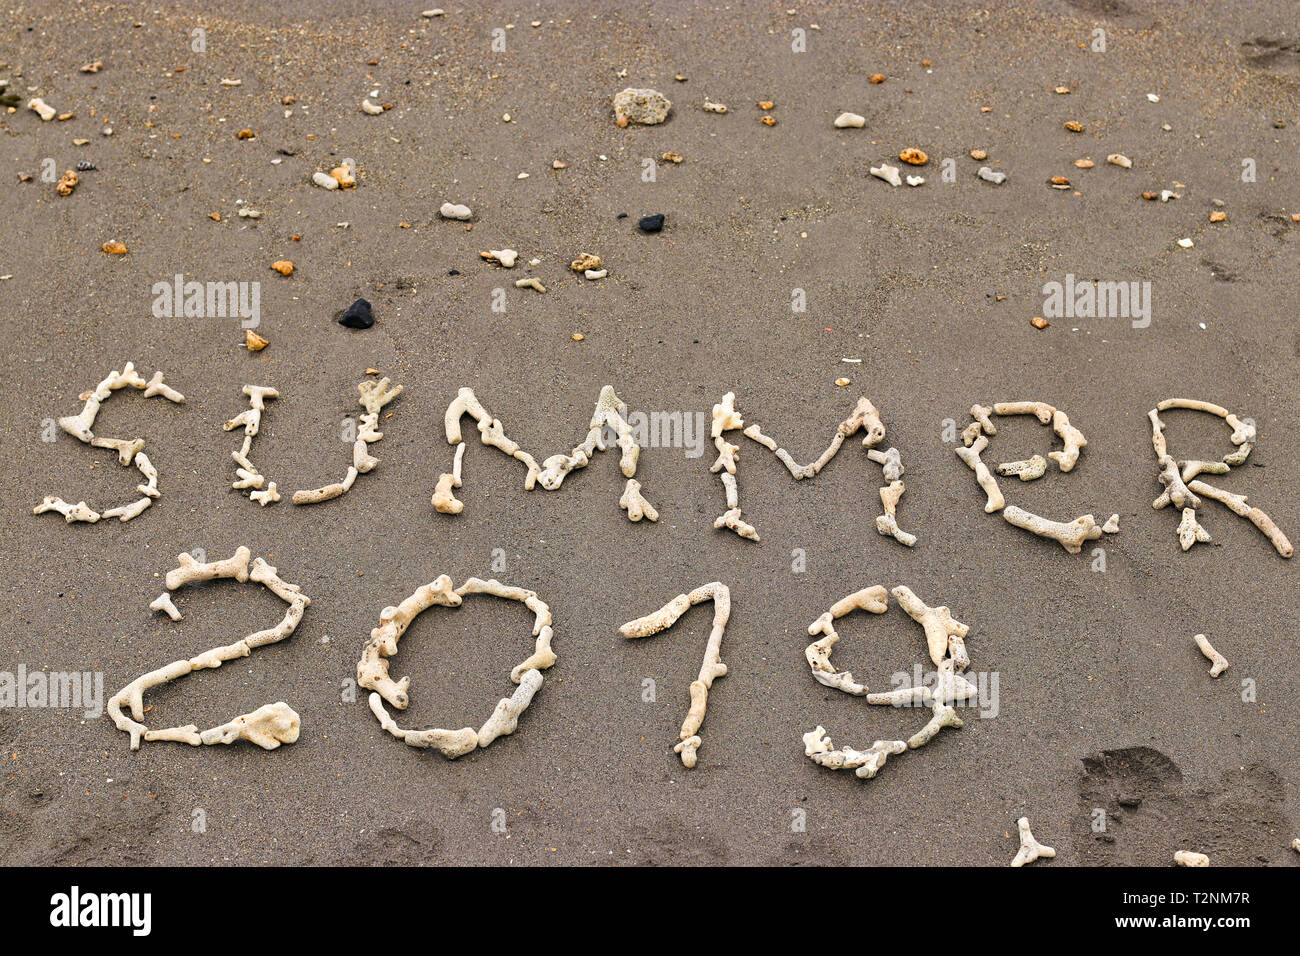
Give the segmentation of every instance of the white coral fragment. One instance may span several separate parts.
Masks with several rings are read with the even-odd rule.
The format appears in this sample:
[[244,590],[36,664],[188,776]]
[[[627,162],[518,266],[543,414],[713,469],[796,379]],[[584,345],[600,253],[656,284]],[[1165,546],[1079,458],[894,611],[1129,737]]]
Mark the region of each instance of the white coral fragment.
[[1102,534],[1102,527],[1097,524],[1093,515],[1087,514],[1068,522],[1061,522],[1050,520],[1015,506],[1007,506],[1002,513],[1007,522],[1040,536],[1058,541],[1071,555],[1080,553],[1084,541],[1099,539]]
[[1211,866],[1209,857],[1205,854],[1193,851],[1180,850],[1175,852],[1174,857],[1175,862],[1178,866],[1185,867],[1202,868]]
[[1217,678],[1232,665],[1213,646],[1204,634],[1195,634],[1194,641],[1201,652],[1213,664],[1209,672],[1212,678]]
[[655,523],[659,517],[657,510],[647,501],[641,493],[641,483],[629,477],[626,484],[624,494],[620,497],[619,504],[620,508],[627,512],[629,520],[635,522],[640,521],[643,517]]
[[1017,822],[1017,826],[1019,833],[1020,847],[1010,866],[1014,868],[1018,868],[1042,858],[1053,858],[1057,855],[1054,848],[1039,843],[1034,837],[1030,829],[1030,825],[1027,817],[1020,817]]
[[880,167],[870,167],[869,171],[871,175],[886,182],[895,187],[902,185],[899,168],[883,162]]
[[1197,480],[1193,480],[1188,487],[1191,491],[1222,503],[1236,514],[1250,521],[1267,537],[1279,555],[1285,558],[1291,558],[1295,550],[1288,537],[1264,511],[1248,504],[1246,496],[1231,493]]
[[992,513],[1005,508],[1005,499],[994,477],[980,456],[988,444],[988,436],[981,435],[968,447],[957,447],[954,452],[975,473],[977,482],[986,495],[985,513]]
[[172,600],[170,593],[164,591],[159,597],[149,604],[149,609],[153,611],[165,613],[172,621],[177,621],[182,619],[182,615],[176,607]]
[[851,672],[837,670],[830,660],[833,648],[840,638],[833,625],[833,620],[843,616],[856,609],[866,610],[876,614],[884,613],[888,606],[888,592],[884,586],[874,585],[863,589],[839,601],[807,628],[810,635],[825,635],[805,648],[805,655],[815,680],[823,685],[837,689],[854,696],[862,696],[868,693],[868,687],[857,682]]
[[905,741],[875,741],[867,751],[859,751],[849,748],[835,749],[823,726],[819,725],[816,729],[803,735],[805,754],[817,764],[828,769],[854,769],[856,776],[862,779],[872,779],[886,763],[888,756],[900,754],[907,750]]
[[922,626],[925,633],[928,650],[932,661],[938,666],[949,653],[950,638],[963,640],[969,632],[969,626],[955,619],[947,606],[930,607],[905,585],[898,585],[891,592],[905,612]]
[[907,741],[908,749],[917,749],[928,743],[943,729],[948,727],[959,728],[964,726],[963,722],[957,715],[955,708],[948,705],[936,702],[933,707],[931,720]]
[[1028,459],[1004,463],[1000,463],[997,467],[998,473],[1005,476],[1016,476],[1022,481],[1030,481],[1038,478],[1045,474],[1047,467],[1047,460],[1040,455],[1036,454]]

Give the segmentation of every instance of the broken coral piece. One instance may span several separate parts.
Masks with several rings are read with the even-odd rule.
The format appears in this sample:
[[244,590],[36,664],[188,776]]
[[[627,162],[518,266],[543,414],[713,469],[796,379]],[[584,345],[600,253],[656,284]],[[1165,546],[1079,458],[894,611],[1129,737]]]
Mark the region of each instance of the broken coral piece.
[[1016,476],[1022,481],[1031,481],[1043,476],[1047,467],[1047,460],[1040,455],[1036,454],[1028,459],[1004,463],[1000,463],[997,467],[998,473],[1004,476]]
[[[210,649],[190,659],[182,659],[137,677],[109,700],[106,709],[117,727],[131,736],[131,750],[138,750],[141,740],[180,742],[194,745],[228,744],[245,739],[269,751],[299,738],[300,718],[284,701],[272,704],[200,733],[195,725],[150,730],[144,723],[143,692],[198,670],[219,667],[225,662],[250,655],[253,650],[285,639],[295,630],[310,599],[295,585],[280,579],[277,569],[258,557],[249,570],[250,550],[241,545],[229,560],[202,563],[189,554],[178,555],[178,567],[167,573],[165,580],[169,591],[193,582],[224,578],[261,583],[290,606],[276,626],[250,634],[235,643]],[[163,611],[172,604],[166,593],[149,606]],[[123,705],[129,706],[131,717],[123,713]]]
[[1294,553],[1294,548],[1288,537],[1264,511],[1248,504],[1247,496],[1231,493],[1194,479],[1187,487],[1190,491],[1222,503],[1236,514],[1248,520],[1258,528],[1270,541],[1279,555],[1289,559]]
[[164,613],[173,621],[178,621],[182,619],[181,614],[173,602],[169,592],[164,591],[161,595],[148,605],[150,610]]
[[1047,519],[1015,506],[1008,506],[1001,512],[1008,523],[1029,531],[1039,536],[1056,540],[1071,554],[1080,553],[1083,542],[1100,538],[1102,534],[1102,527],[1097,524],[1093,515],[1087,514],[1068,522],[1060,522]]
[[619,507],[626,512],[630,521],[636,522],[644,518],[656,523],[660,515],[657,511],[644,497],[641,493],[641,484],[634,479],[628,478],[626,483],[625,490],[619,501]]
[[1210,644],[1205,634],[1195,634],[1194,641],[1201,652],[1213,665],[1209,671],[1211,678],[1216,678],[1232,665]]
[[63,515],[67,523],[79,522],[94,523],[100,521],[101,515],[89,507],[84,500],[73,505],[56,496],[45,496],[42,502],[33,509],[34,515],[53,511]]
[[830,769],[855,769],[855,775],[861,779],[872,779],[886,763],[888,756],[904,753],[908,747],[904,741],[875,741],[867,751],[857,751],[850,748],[835,749],[823,726],[818,725],[816,729],[803,735],[806,756],[820,766]]
[[875,585],[860,590],[838,601],[807,628],[810,635],[825,635],[807,646],[805,655],[815,680],[823,685],[837,689],[854,696],[865,696],[868,692],[867,686],[857,682],[851,672],[839,670],[829,661],[833,648],[840,638],[833,625],[833,620],[859,609],[880,615],[888,609],[888,591],[884,586]]
[[1177,866],[1186,867],[1202,868],[1210,866],[1210,860],[1208,856],[1202,853],[1193,851],[1179,850],[1174,853],[1174,859]]
[[908,749],[917,749],[928,743],[943,729],[947,727],[960,728],[965,726],[953,707],[936,702],[932,711],[933,715],[929,722],[925,725],[907,741]]
[[905,489],[904,483],[900,480],[895,480],[879,489],[884,513],[876,518],[876,528],[881,535],[890,536],[907,547],[913,547],[917,540],[916,536],[901,529],[897,524],[896,513],[897,505]]
[[[541,670],[551,667],[557,659],[552,649],[552,616],[548,605],[533,591],[471,576],[460,588],[453,589],[450,577],[443,574],[395,606],[382,609],[379,627],[373,629],[357,666],[358,685],[372,691],[368,703],[384,730],[413,747],[438,749],[447,759],[455,759],[515,731],[519,718],[543,684]],[[466,595],[487,594],[524,603],[534,614],[534,652],[511,671],[510,680],[520,686],[509,698],[502,698],[481,728],[405,730],[396,724],[383,705],[385,700],[397,709],[405,709],[409,702],[409,676],[393,682],[389,674],[389,657],[396,653],[398,640],[418,615],[433,605],[460,607]]]
[[950,653],[954,641],[962,646],[962,654],[953,656],[964,656],[964,639],[969,631],[969,626],[955,619],[947,606],[930,607],[905,585],[897,585],[891,592],[905,612],[915,621],[921,625],[925,633],[928,651],[932,661],[937,667]]
[[1182,518],[1178,527],[1177,532],[1183,552],[1188,551],[1195,543],[1207,543],[1212,541],[1210,534],[1197,521],[1195,508],[1185,506],[1182,510]]
[[1005,507],[1005,500],[993,475],[980,457],[983,451],[988,445],[988,437],[980,434],[969,447],[957,447],[955,451],[958,457],[974,471],[977,482],[986,495],[985,513],[993,513]]
[[1022,867],[1041,858],[1053,858],[1057,855],[1054,848],[1039,843],[1032,834],[1027,816],[1017,820],[1017,826],[1019,833],[1020,847],[1010,866],[1016,868]]
[[726,675],[727,667],[720,660],[720,648],[730,612],[730,593],[728,588],[720,582],[711,582],[674,598],[670,602],[651,614],[623,624],[619,632],[628,639],[647,637],[671,627],[690,606],[709,600],[714,602],[713,622],[698,677],[689,687],[691,703],[680,732],[680,741],[674,748],[686,768],[693,768],[697,762],[697,754],[702,742],[698,732],[705,717],[709,693],[714,679]]

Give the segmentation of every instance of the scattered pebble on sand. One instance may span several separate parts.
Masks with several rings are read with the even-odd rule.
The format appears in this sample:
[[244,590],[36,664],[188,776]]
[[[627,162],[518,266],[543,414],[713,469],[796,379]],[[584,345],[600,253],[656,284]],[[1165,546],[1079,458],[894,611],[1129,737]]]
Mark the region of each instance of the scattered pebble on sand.
[[665,219],[665,214],[655,214],[641,217],[638,221],[638,228],[645,233],[657,233],[661,231],[664,225]]
[[1041,316],[1036,316],[1031,319],[1031,324],[1037,329],[1041,330],[1045,329],[1049,326],[1049,322]]
[[361,111],[369,115],[381,115],[384,111],[383,107],[373,103],[368,98],[362,100],[361,107]]
[[870,76],[870,81],[872,84],[877,85],[884,83],[886,79],[885,74],[877,73]]
[[728,109],[726,105],[705,100],[702,107],[704,111],[719,114],[724,114],[728,112]]
[[979,178],[994,184],[999,185],[1006,181],[1006,173],[995,171],[986,166],[982,166],[979,170],[977,174]]
[[519,288],[531,288],[540,293],[544,293],[547,291],[545,286],[535,276],[516,280],[515,286]]
[[666,121],[672,103],[657,90],[646,88],[626,88],[614,96],[613,105],[617,124],[621,129],[632,123],[647,125],[656,125]]
[[245,346],[247,350],[256,352],[266,348],[269,343],[269,341],[251,329],[245,329]]
[[472,218],[472,211],[468,206],[460,204],[455,204],[448,202],[444,202],[439,209],[440,216],[445,219],[466,221]]
[[1089,159],[1084,158],[1074,161],[1074,165],[1078,168],[1085,169],[1089,169],[1094,167],[1095,163]]
[[861,128],[865,127],[866,121],[862,115],[850,112],[843,112],[834,121],[835,128]]
[[1107,163],[1127,169],[1132,167],[1132,161],[1126,155],[1115,153],[1107,156]]
[[76,172],[72,170],[67,170],[62,175],[56,185],[56,191],[59,196],[70,196],[79,183],[79,178]]
[[584,275],[587,280],[591,280],[593,281],[605,278],[608,274],[608,270],[603,268],[598,270],[592,269],[584,270]]
[[1226,212],[1219,210],[1212,210],[1209,215],[1209,221],[1213,223],[1216,222],[1221,222],[1226,220],[1227,216]]
[[121,240],[109,240],[101,246],[102,251],[111,255],[124,255],[128,252],[127,247]]
[[982,161],[986,160],[988,155],[986,150],[978,148],[970,150],[969,156],[976,161]]
[[910,165],[918,166],[927,165],[929,157],[923,150],[914,147],[910,147],[902,150],[898,156],[901,161]]
[[582,272],[599,269],[602,265],[602,260],[600,256],[587,253],[583,253],[571,262],[570,267],[572,271],[578,272]]
[[350,305],[338,320],[338,324],[355,329],[367,329],[373,326],[375,321],[369,301],[363,298],[359,298]]
[[315,171],[312,176],[312,182],[319,187],[329,190],[336,190],[340,187],[338,181],[326,173],[319,171]]
[[1190,249],[1194,247],[1194,241],[1190,238],[1182,238],[1177,240],[1177,244],[1184,249]]
[[270,268],[275,271],[284,276],[292,275],[294,271],[294,263],[288,260],[277,260],[271,264]]
[[1078,133],[1083,132],[1084,128],[1082,124],[1077,121],[1067,121],[1063,124],[1065,129],[1069,131]]

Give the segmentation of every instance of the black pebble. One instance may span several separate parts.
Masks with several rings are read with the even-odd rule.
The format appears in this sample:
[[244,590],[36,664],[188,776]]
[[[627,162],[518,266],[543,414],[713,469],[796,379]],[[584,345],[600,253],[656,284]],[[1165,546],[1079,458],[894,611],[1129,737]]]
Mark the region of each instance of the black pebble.
[[615,217],[620,220],[623,219],[628,218],[628,214],[624,212],[625,213],[620,213]]
[[662,214],[658,214],[642,217],[638,222],[638,226],[643,232],[650,233],[656,233],[662,230],[664,223],[666,217]]
[[449,276],[456,276],[460,274],[460,271],[455,269],[451,269],[448,273]]
[[374,323],[374,318],[371,311],[371,304],[363,298],[359,298],[348,308],[338,320],[339,324],[352,328],[361,329],[370,328]]

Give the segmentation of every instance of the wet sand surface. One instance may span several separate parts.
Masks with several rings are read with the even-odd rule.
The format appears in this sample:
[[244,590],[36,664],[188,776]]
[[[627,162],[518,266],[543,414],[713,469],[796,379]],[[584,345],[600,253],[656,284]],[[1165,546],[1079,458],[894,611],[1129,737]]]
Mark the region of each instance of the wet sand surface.
[[[314,600],[291,639],[149,693],[147,724],[211,726],[280,699],[302,714],[302,738],[277,750],[147,743],[136,753],[109,719],[63,709],[0,709],[0,861],[11,864],[1006,864],[1021,814],[1062,865],[1169,864],[1176,848],[1207,852],[1215,864],[1293,864],[1300,825],[1296,573],[1255,528],[1211,501],[1198,513],[1214,543],[1179,550],[1176,509],[1159,510],[1147,410],[1167,396],[1204,398],[1257,421],[1259,442],[1247,464],[1216,480],[1300,533],[1298,260],[1300,69],[1296,3],[1049,2],[1011,6],[950,3],[665,5],[453,5],[433,19],[418,6],[364,2],[251,4],[239,0],[196,12],[188,4],[40,4],[9,11],[0,38],[10,89],[77,115],[45,123],[26,109],[0,116],[7,388],[3,391],[2,670],[102,672],[105,697],[141,673],[273,624],[284,605],[251,582],[182,588],[178,624],[146,610],[180,551],[225,558],[243,543]],[[553,608],[558,659],[516,733],[453,763],[388,737],[347,683],[378,613],[442,573],[533,587]],[[469,436],[460,516],[435,514],[428,498],[451,460],[441,416],[466,385],[538,459],[577,445],[605,383],[636,411],[705,416],[724,393],[802,462],[817,456],[860,394],[876,403],[907,469],[898,522],[920,538],[912,550],[876,533],[880,471],[853,438],[814,481],[798,482],[763,448],[741,437],[740,499],[760,543],[712,527],[724,504],[711,447],[646,447],[637,475],[661,520],[631,524],[620,510],[617,452],[599,455],[555,492],[523,490],[524,467]],[[808,624],[846,593],[900,582],[970,625],[971,673],[998,677],[997,717],[967,721],[865,781],[813,765],[800,738],[820,723],[841,746],[910,736],[929,714],[870,706],[812,681],[804,655]],[[413,678],[404,727],[478,725],[512,688],[506,675],[532,649],[531,616],[521,605],[480,597],[423,615],[404,637],[392,673]],[[1118,512],[1122,530],[1073,555],[983,512],[984,497],[950,441],[974,402],[1039,399],[1065,410],[1090,441],[1073,473],[1000,484],[1010,503],[1059,519]],[[163,496],[136,521],[75,525],[30,511],[48,493],[101,508],[134,499],[135,470],[46,426],[126,360],[185,392],[181,407],[119,391],[99,414],[97,434],[144,437]],[[729,585],[733,605],[694,770],[672,753],[713,613],[703,604],[657,638],[627,642],[617,627],[713,579]],[[878,691],[926,659],[922,631],[896,607],[841,620],[835,662]],[[337,501],[295,508],[286,493],[338,480],[351,456],[340,436],[368,367],[406,387],[382,417],[381,465]],[[180,273],[189,281],[260,281],[262,352],[247,352],[237,318],[154,318],[152,287]],[[1045,281],[1151,282],[1151,320],[1054,318],[1040,331]],[[245,382],[277,387],[252,456],[287,497],[263,510],[230,487]],[[1217,418],[1167,413],[1173,455],[1217,459],[1233,447]],[[659,88],[675,105],[664,125],[616,127],[609,101],[624,86]],[[1050,431],[1025,418],[1005,423],[984,458],[991,465],[1055,448]],[[912,145],[930,154],[923,188],[891,188],[867,172]],[[348,157],[359,165],[359,187],[330,193],[308,181]],[[40,177],[47,156],[58,171],[94,162],[68,198]],[[347,330],[333,316],[361,295],[374,304],[374,328]],[[1233,666],[1215,681],[1191,637],[1204,631]],[[610,276],[587,282],[567,266],[581,252],[602,255]],[[976,147],[1009,179],[1001,187],[977,180]],[[480,260],[480,249],[519,249],[513,271]],[[472,206],[472,227],[437,216],[445,200]],[[358,105],[373,91],[393,109],[370,117]],[[865,129],[834,129],[841,111],[862,113]],[[645,182],[644,159],[682,153]],[[641,234],[638,217],[663,212],[663,232]],[[512,285],[526,274],[542,279],[545,295]]]

